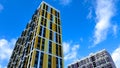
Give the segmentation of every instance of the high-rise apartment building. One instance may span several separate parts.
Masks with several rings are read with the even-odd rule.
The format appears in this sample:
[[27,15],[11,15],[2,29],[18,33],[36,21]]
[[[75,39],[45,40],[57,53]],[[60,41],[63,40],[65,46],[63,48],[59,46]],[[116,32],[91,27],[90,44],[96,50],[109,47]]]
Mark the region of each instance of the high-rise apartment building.
[[7,67],[10,68],[64,68],[63,55],[62,38],[61,24],[60,17],[60,11],[56,9],[45,2],[43,0],[40,5],[33,15],[32,18],[27,25],[25,29],[22,33],[21,35],[16,42],[15,46],[10,59]]
[[91,54],[88,56],[80,60],[76,61],[73,63],[69,65],[68,64],[68,68],[116,68],[116,67],[109,53],[104,49],[105,50],[102,50],[93,54]]

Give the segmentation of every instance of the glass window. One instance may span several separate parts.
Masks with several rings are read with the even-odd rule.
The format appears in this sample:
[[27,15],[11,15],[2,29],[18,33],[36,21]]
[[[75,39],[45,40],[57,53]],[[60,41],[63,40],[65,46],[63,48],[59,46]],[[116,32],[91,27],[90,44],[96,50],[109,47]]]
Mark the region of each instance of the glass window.
[[56,54],[58,57],[58,44],[56,44]]
[[44,51],[45,41],[44,37],[42,40],[42,46],[41,50]]
[[42,68],[43,66],[43,55],[45,54],[41,53],[40,60],[40,64],[39,68]]
[[40,28],[39,35],[42,36],[42,26],[40,26]]
[[50,31],[50,34],[49,39],[52,40],[52,31]]
[[52,57],[50,54],[48,57],[48,67],[51,68],[51,66],[52,64],[51,65],[52,59],[51,61]]
[[36,51],[36,55],[34,67],[37,68],[38,62],[39,53],[40,52]]
[[45,37],[46,33],[46,28],[44,28],[43,37]]
[[41,37],[38,37],[38,40],[37,49],[40,49],[40,45]]
[[49,41],[49,53],[52,53],[52,43],[53,42]]
[[51,13],[50,18],[50,20],[53,21],[53,17]]
[[62,63],[62,59],[60,59],[60,68],[62,68],[63,67]]

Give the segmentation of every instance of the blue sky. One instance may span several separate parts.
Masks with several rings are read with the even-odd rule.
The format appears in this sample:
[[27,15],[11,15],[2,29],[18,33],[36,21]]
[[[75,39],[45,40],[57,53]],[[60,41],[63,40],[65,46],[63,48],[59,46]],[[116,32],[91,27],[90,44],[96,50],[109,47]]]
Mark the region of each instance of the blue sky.
[[[84,57],[90,55],[88,54],[93,53],[100,50],[105,49],[112,55],[113,59],[114,60],[117,67],[120,68],[120,7],[119,9],[120,4],[120,0],[44,0],[48,3],[53,6],[61,12],[62,29],[63,45],[64,49],[64,53],[65,65],[64,63],[65,68],[67,67],[67,65],[73,62],[78,59],[80,59]],[[26,24],[28,23],[32,16],[32,15],[39,5],[41,1],[42,0],[0,0],[0,51],[0,68],[5,68],[7,64],[13,48],[14,48],[14,44],[18,37],[20,37],[21,32],[25,29]]]

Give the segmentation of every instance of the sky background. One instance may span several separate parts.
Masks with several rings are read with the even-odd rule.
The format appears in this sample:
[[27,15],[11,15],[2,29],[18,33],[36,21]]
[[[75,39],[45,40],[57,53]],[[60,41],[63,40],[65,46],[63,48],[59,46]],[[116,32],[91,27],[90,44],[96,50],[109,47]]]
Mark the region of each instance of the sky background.
[[[117,67],[118,68],[120,68],[120,6],[120,0],[44,0],[48,3],[53,6],[57,9],[60,10],[61,19],[62,23],[62,36],[64,51],[64,64],[65,68],[67,68],[67,65],[77,60],[87,56],[91,53],[94,53],[103,49],[106,49],[111,55]],[[0,0],[0,68],[6,68],[9,59],[11,54],[14,47],[14,45],[18,37],[20,37],[21,33],[25,28],[26,24],[28,23],[32,16],[34,12],[37,8],[41,2],[41,0]]]

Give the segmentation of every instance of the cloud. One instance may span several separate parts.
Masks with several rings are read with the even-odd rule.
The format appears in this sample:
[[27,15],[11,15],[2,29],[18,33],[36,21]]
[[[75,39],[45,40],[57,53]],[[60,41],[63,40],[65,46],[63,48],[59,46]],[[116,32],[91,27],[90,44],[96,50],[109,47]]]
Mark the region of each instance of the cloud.
[[113,51],[112,56],[113,60],[115,63],[117,68],[120,68],[120,45],[118,48]]
[[64,57],[65,61],[70,60],[75,60],[77,57],[77,53],[80,46],[81,45],[77,44],[73,45],[75,44],[71,45],[73,43],[67,42],[63,42]]
[[68,5],[73,1],[71,0],[59,0],[61,5],[65,5],[64,6]]
[[114,25],[112,26],[113,28],[113,33],[115,37],[117,34],[118,29],[117,31],[118,28],[118,25]]
[[[5,63],[3,63],[4,61],[8,61],[11,55],[14,46],[16,41],[16,39],[12,39],[9,41],[5,39],[0,39],[0,61],[1,61],[0,66],[2,66],[2,68],[3,68],[2,64],[5,64]],[[6,64],[7,65],[7,64]],[[5,66],[4,67],[5,67]]]
[[111,19],[115,14],[115,9],[116,11],[114,4],[115,4],[114,0],[96,0],[96,11],[95,9],[96,17],[96,22],[94,35],[94,39],[93,42],[94,40],[94,45],[96,45],[105,40],[108,34],[108,32],[112,25],[111,23]]
[[0,13],[4,8],[2,4],[1,3],[0,6]]

